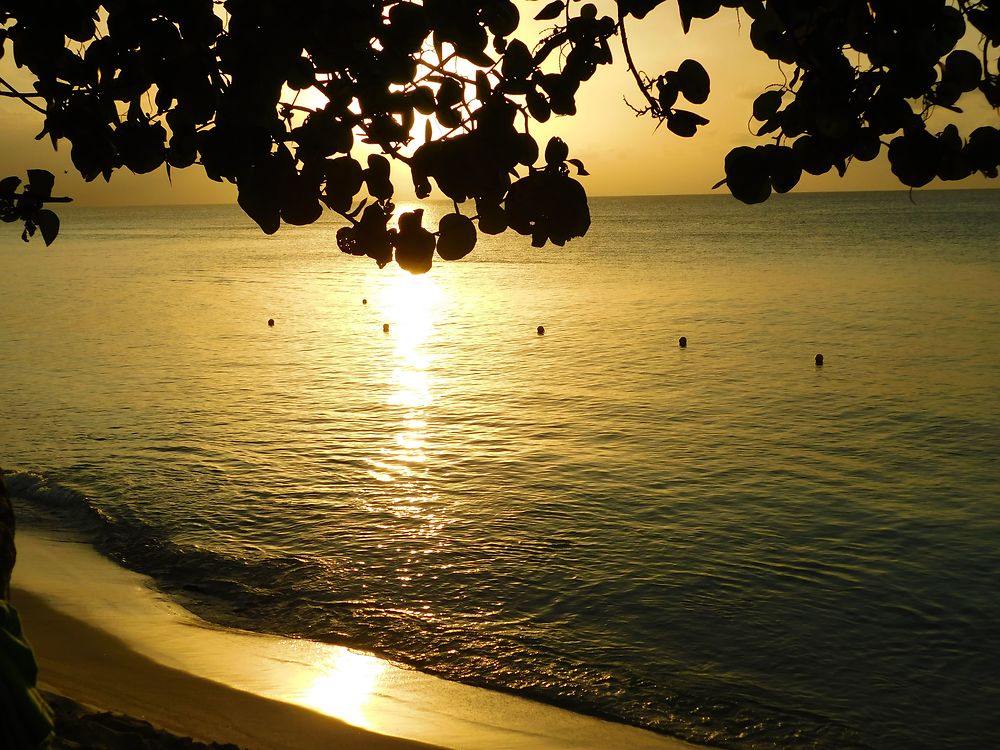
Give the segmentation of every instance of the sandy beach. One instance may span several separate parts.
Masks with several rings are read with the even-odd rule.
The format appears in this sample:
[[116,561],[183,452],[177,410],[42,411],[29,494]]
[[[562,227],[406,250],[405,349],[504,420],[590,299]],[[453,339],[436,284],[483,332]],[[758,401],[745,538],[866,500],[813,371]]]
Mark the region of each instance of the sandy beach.
[[[144,748],[198,748],[183,738],[254,750],[317,750],[321,748],[398,749],[439,747],[486,750],[634,748],[638,750],[683,750],[695,747],[674,739],[512,696],[441,680],[367,654],[332,645],[225,629],[206,623],[155,591],[144,577],[118,567],[84,543],[29,529],[18,533],[19,556],[12,587],[12,601],[18,609],[38,660],[41,687],[97,710],[130,716],[91,717],[93,747],[117,750],[116,737],[123,733],[143,738]],[[140,722],[146,722],[180,737],[166,738]]]
[[334,747],[380,750],[417,750],[431,745],[375,734],[307,709],[241,691],[161,665],[137,653],[117,638],[86,623],[62,613],[31,593],[15,590],[12,599],[20,612],[38,659],[42,686],[93,707],[113,710],[143,720],[177,734],[203,741],[234,744],[240,747],[267,750]]

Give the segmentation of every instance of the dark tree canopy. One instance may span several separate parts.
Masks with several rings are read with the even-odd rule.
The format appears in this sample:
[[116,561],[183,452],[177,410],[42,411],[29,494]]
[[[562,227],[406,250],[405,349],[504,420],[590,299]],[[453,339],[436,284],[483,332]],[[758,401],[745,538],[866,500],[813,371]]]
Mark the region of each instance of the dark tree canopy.
[[[710,97],[710,78],[701,63],[689,59],[652,78],[641,71],[628,45],[627,29],[659,5],[676,5],[683,29],[723,11],[741,13],[753,47],[785,67],[787,82],[762,92],[751,108],[758,144],[734,148],[725,159],[723,184],[742,202],[756,203],[793,188],[803,174],[845,173],[852,160],[873,160],[884,150],[900,183],[919,188],[934,179],[960,180],[977,173],[996,178],[1000,164],[1000,134],[995,121],[963,134],[952,124],[935,133],[926,124],[934,107],[957,111],[961,95],[975,91],[995,110],[1000,104],[1000,0],[620,0],[604,3],[608,16],[594,4],[560,0],[536,4],[536,18],[551,24],[530,46],[517,37],[520,10],[508,0],[0,0],[0,51],[34,76],[33,90],[20,92],[1,78],[7,92],[45,115],[42,136],[69,147],[72,162],[85,180],[108,179],[121,167],[136,173],[200,166],[211,179],[237,184],[239,205],[267,233],[316,221],[327,208],[348,220],[336,235],[340,250],[422,273],[430,269],[435,251],[443,260],[461,259],[474,248],[479,233],[515,232],[530,236],[533,246],[560,245],[587,232],[590,222],[586,191],[575,177],[588,174],[559,137],[541,146],[530,133],[532,124],[576,112],[575,95],[601,65],[611,64],[620,50],[643,99],[636,113],[658,119],[676,136],[692,138],[707,121],[694,109]],[[0,181],[0,219],[25,222],[25,240],[39,228],[47,244],[58,233],[58,218],[45,204],[55,201],[51,174],[33,169],[23,190],[17,176]],[[422,226],[422,211],[403,213],[392,227],[393,161],[403,166],[419,198],[444,195],[455,204],[435,229]]]

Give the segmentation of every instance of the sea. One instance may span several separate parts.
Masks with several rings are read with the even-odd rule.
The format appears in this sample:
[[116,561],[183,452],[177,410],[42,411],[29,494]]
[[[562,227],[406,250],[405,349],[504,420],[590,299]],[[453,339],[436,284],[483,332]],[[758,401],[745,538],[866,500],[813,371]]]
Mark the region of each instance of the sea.
[[[428,673],[717,747],[744,750],[983,750],[1000,739],[1000,190],[790,194],[751,208],[725,196],[591,198],[592,228],[583,239],[536,250],[521,236],[482,237],[472,255],[418,276],[338,252],[333,218],[266,236],[235,206],[67,208],[56,244],[20,243],[17,226],[0,227],[0,463],[22,527],[70,529],[198,615],[220,625],[349,645]],[[428,202],[424,225],[450,208]]]

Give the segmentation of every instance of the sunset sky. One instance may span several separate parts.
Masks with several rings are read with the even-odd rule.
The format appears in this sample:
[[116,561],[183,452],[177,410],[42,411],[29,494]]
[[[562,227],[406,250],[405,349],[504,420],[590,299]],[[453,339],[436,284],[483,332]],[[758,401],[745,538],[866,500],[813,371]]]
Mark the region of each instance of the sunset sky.
[[[733,146],[757,142],[747,130],[752,100],[768,85],[783,80],[779,66],[750,47],[748,18],[726,9],[710,21],[695,21],[688,36],[682,33],[674,3],[661,5],[642,22],[632,21],[629,34],[637,65],[652,76],[675,67],[688,56],[702,62],[712,78],[712,93],[707,104],[692,108],[711,120],[694,139],[680,139],[648,118],[636,118],[623,101],[623,96],[637,104],[641,99],[625,66],[619,40],[613,40],[614,65],[602,68],[577,97],[577,117],[556,117],[532,131],[540,143],[557,133],[570,144],[571,156],[582,159],[591,175],[584,180],[590,195],[694,194],[707,192],[722,176],[723,157]],[[42,117],[11,98],[0,99],[0,175],[23,173],[26,168],[43,167],[57,173],[57,191],[74,196],[79,204],[99,205],[228,202],[235,200],[235,186],[210,182],[196,167],[174,172],[171,186],[164,169],[139,177],[120,170],[108,186],[101,179],[87,186],[76,176],[68,159],[68,143],[55,155],[48,140],[36,142],[33,138],[41,128]],[[883,155],[876,163],[853,163],[845,179],[833,173],[821,177],[803,176],[798,191],[899,189]],[[998,115],[977,95],[966,95],[959,104],[966,109],[965,123],[995,123]],[[518,35],[530,43],[546,25],[529,20],[543,4],[521,0],[522,22]],[[9,53],[0,63],[5,79],[23,83],[25,77],[14,70]],[[399,197],[411,197],[410,182],[394,169]],[[991,182],[978,176],[951,187],[988,187]],[[612,3],[601,3],[601,12],[611,12]]]
[[[616,9],[654,5],[652,0],[32,0],[0,4],[0,267],[0,363],[0,748],[283,748],[287,750],[702,750],[757,747],[822,750],[999,750],[1000,620],[1000,179],[926,180],[993,168],[1000,113],[985,102],[998,65],[1000,30],[974,0],[770,0],[757,22],[729,7],[683,32],[679,9],[721,4],[663,0],[643,19],[627,18],[628,58]],[[662,81],[703,100],[704,75],[712,81],[706,103],[652,104],[684,133],[682,109],[709,121],[688,139],[643,114],[643,82]],[[560,111],[598,40],[615,57],[575,94],[576,114],[538,123],[521,110],[540,88]],[[860,123],[882,132],[880,158],[792,184],[802,164],[822,169],[838,152],[872,153]],[[815,140],[754,136],[753,102],[765,92],[783,129]],[[518,5],[517,44],[502,61],[479,24],[509,30]],[[809,70],[780,65],[752,47],[752,39]],[[43,79],[15,66],[12,37]],[[584,23],[532,20],[546,7]],[[162,137],[174,136],[171,161],[191,167],[167,170]]]

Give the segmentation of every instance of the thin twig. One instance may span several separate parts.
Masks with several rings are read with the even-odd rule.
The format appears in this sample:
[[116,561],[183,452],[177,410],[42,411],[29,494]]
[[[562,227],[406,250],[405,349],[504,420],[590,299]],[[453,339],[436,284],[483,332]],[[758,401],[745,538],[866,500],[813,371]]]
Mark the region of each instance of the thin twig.
[[15,192],[4,195],[8,198],[28,198],[36,200],[40,203],[68,203],[73,201],[73,198],[64,196],[52,196],[44,197],[28,192]]
[[626,58],[627,65],[633,76],[640,90],[650,106],[650,109],[654,114],[659,112],[659,102],[654,99],[648,91],[647,86],[635,65],[629,47],[625,25],[624,14],[619,6],[619,18],[618,25],[621,32],[623,50]]
[[0,77],[0,83],[10,90],[11,93],[5,95],[14,97],[19,99],[24,103],[42,114],[47,114],[46,110],[32,102],[28,97],[37,95],[27,94],[19,91],[2,77]]

